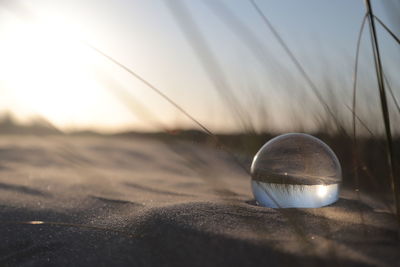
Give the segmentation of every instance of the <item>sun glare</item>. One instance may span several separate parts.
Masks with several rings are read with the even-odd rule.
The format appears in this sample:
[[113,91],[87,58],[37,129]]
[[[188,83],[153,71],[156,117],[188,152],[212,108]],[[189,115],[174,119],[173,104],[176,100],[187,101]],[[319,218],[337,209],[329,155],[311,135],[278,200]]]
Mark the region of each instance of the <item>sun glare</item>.
[[78,123],[85,123],[81,120],[86,116],[89,123],[93,123],[93,112],[106,102],[109,97],[104,87],[95,79],[94,68],[96,61],[96,55],[87,47],[69,35],[62,27],[56,24],[30,23],[19,21],[10,21],[6,27],[3,26],[0,38],[0,70],[1,76],[0,81],[3,90],[11,91],[14,104],[13,108],[18,107],[26,112],[42,115],[58,125],[73,124]]
[[328,191],[328,187],[325,185],[318,185],[317,190],[317,194],[320,198],[324,198],[327,195]]

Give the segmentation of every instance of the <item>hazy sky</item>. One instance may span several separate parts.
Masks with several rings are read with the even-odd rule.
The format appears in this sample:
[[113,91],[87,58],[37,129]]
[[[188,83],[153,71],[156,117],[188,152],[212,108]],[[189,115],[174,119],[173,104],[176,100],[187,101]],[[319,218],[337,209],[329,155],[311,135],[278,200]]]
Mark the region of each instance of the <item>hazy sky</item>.
[[[166,101],[150,90],[142,83],[108,60],[84,45],[81,41],[87,41],[133,70],[161,90],[205,125],[216,130],[227,130],[241,127],[234,109],[228,107],[227,95],[222,98],[217,88],[226,87],[233,91],[245,111],[259,128],[272,126],[282,129],[293,124],[293,106],[315,99],[284,52],[248,1],[189,0],[181,1],[187,9],[186,14],[191,17],[220,67],[215,69],[204,53],[201,60],[196,52],[199,47],[195,34],[189,41],[184,32],[186,25],[181,25],[171,9],[175,8],[164,1],[100,0],[66,0],[0,1],[0,111],[11,110],[21,121],[37,114],[43,116],[62,129],[89,128],[104,130],[149,129],[164,127],[196,127]],[[357,34],[365,11],[364,0],[323,1],[319,0],[295,1],[259,1],[258,5],[276,28],[322,91],[333,90],[345,100],[349,100]],[[399,85],[399,79],[394,78],[400,63],[400,51],[394,42],[381,33],[383,59],[389,78],[394,85]],[[396,30],[393,18],[389,16],[379,0],[374,2],[375,13],[390,26]],[[368,74],[370,64],[368,31],[365,31],[361,62]]]

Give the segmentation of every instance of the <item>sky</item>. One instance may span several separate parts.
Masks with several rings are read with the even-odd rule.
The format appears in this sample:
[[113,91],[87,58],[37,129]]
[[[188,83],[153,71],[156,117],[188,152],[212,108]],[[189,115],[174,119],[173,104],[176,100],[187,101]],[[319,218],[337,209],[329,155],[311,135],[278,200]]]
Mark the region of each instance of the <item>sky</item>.
[[[9,111],[22,122],[39,115],[64,130],[89,129],[110,132],[128,130],[158,130],[168,128],[196,128],[195,124],[182,113],[139,80],[88,46],[88,43],[132,70],[157,88],[204,125],[215,131],[229,131],[243,129],[249,121],[259,131],[268,128],[284,131],[299,125],[312,128],[321,109],[304,80],[248,0],[225,1],[221,0],[182,1],[96,0],[40,0],[30,1],[0,0],[0,112]],[[334,93],[341,103],[350,104],[354,58],[357,36],[365,11],[364,0],[345,0],[265,1],[257,0],[258,6],[275,27],[324,96]],[[360,65],[360,89],[360,110],[378,110],[379,104],[373,90],[371,50],[366,28],[362,42]],[[383,31],[378,30],[385,71],[398,97],[400,81],[396,76],[400,60],[400,49]],[[374,12],[398,34],[400,30],[393,15],[381,1],[373,1]],[[373,122],[377,117],[366,115]],[[305,109],[306,103],[313,107]]]

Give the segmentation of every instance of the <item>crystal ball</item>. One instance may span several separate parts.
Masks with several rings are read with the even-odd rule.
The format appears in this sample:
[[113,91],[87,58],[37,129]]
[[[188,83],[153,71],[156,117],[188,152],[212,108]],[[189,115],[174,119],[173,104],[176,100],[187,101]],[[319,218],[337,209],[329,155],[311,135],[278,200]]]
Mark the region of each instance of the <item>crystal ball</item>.
[[342,178],[341,166],[338,159],[329,146],[317,138],[307,134],[299,133],[288,133],[276,137],[267,142],[256,154],[251,165],[252,191],[256,201],[260,205],[273,208],[317,208],[331,204],[338,200],[340,185]]

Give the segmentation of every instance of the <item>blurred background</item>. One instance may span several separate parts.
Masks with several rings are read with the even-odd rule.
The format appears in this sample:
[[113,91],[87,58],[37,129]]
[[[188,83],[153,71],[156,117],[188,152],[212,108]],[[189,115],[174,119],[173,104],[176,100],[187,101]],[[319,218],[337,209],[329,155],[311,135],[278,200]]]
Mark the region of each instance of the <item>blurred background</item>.
[[[255,2],[296,58],[314,85],[314,90],[300,72],[250,1],[184,1],[103,1],[43,0],[29,1],[1,0],[0,7],[0,112],[24,124],[41,117],[62,131],[91,130],[106,133],[125,131],[159,131],[165,129],[195,129],[197,125],[140,81],[88,46],[88,43],[129,68],[156,87],[212,131],[227,133],[249,131],[256,132],[321,131],[336,132],[338,122],[350,133],[352,125],[352,91],[357,39],[365,11],[364,1],[261,1]],[[358,134],[368,134],[367,128],[377,134],[382,133],[383,126],[368,27],[365,27],[361,41],[357,85],[357,114],[365,125],[358,123]],[[395,96],[398,100],[400,47],[381,26],[377,25],[379,41],[385,75]],[[399,34],[400,4],[394,0],[372,2],[375,13],[394,33]],[[399,114],[392,96],[388,93],[393,131],[399,132]],[[325,105],[335,114],[334,119]]]
[[[358,190],[360,186],[355,180],[355,172],[362,171],[366,191],[388,192],[390,185],[385,150],[383,121],[368,25],[364,27],[360,42],[358,70],[355,75],[358,36],[366,10],[364,1],[293,0],[277,1],[177,0],[149,1],[115,0],[39,0],[33,1],[0,0],[0,134],[111,134],[115,135],[154,134],[199,142],[209,140],[199,123],[219,136],[222,142],[247,163],[264,142],[276,134],[295,131],[315,134],[331,145],[341,160],[346,179],[344,183]],[[392,132],[396,137],[400,131],[399,85],[400,45],[381,25],[376,24],[386,85]],[[372,1],[375,14],[395,35],[400,36],[400,4],[397,0]],[[355,113],[357,145],[353,141],[353,109]],[[399,139],[394,139],[395,152],[400,150]],[[355,147],[360,155],[354,161]],[[355,102],[353,97],[354,87],[357,91]],[[199,122],[195,123],[185,112]]]

